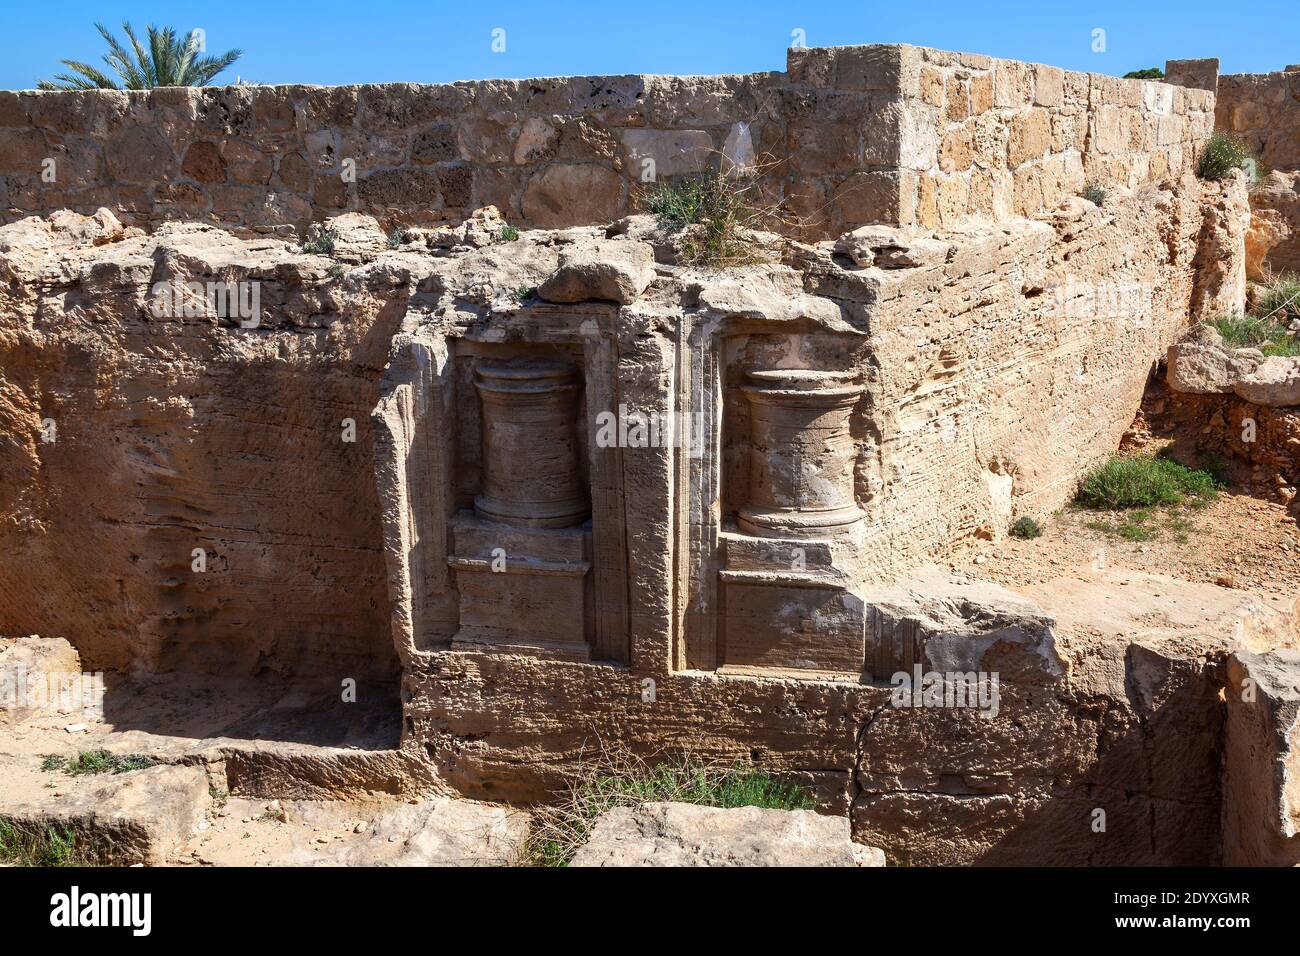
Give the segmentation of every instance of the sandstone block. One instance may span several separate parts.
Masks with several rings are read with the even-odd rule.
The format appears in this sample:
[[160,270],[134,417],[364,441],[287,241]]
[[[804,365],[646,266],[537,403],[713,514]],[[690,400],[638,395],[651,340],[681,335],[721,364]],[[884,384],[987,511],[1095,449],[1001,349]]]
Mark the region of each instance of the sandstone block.
[[642,175],[647,161],[653,162],[653,170],[656,177],[672,176],[699,172],[707,166],[712,147],[712,139],[708,132],[700,130],[669,130],[627,129],[622,132],[622,142],[628,166],[638,178]]
[[610,169],[589,164],[556,164],[548,167],[529,181],[522,202],[523,213],[530,223],[540,228],[549,228],[611,221],[620,217],[626,199],[627,187],[623,178]]

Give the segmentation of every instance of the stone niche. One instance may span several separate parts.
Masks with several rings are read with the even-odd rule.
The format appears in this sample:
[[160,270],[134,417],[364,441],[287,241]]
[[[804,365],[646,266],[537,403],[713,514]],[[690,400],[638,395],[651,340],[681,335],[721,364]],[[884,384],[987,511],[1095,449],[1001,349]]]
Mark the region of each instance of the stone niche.
[[719,522],[713,568],[702,566],[700,576],[715,575],[711,614],[696,621],[707,634],[687,650],[725,673],[774,673],[860,680],[866,663],[866,607],[852,585],[860,554],[865,514],[859,503],[857,474],[860,452],[854,429],[864,401],[865,386],[859,374],[841,370],[852,365],[854,343],[831,334],[742,334],[722,337],[717,346],[717,374],[722,410],[716,453]]
[[591,506],[584,466],[580,366],[562,359],[524,355],[511,358],[478,357],[470,366],[479,410],[478,447],[479,487],[471,508],[460,511],[452,521],[452,551],[447,563],[454,569],[459,600],[459,628],[452,642],[453,649],[482,649],[485,644],[571,660],[590,660],[591,608]]
[[385,523],[398,650],[413,662],[423,653],[450,650],[520,654],[570,661],[626,664],[631,654],[627,540],[623,450],[597,442],[592,424],[604,410],[620,407],[626,385],[619,378],[613,307],[598,304],[538,305],[459,330],[456,336],[421,331],[398,344],[385,382],[386,396],[377,410],[379,479],[391,519]]

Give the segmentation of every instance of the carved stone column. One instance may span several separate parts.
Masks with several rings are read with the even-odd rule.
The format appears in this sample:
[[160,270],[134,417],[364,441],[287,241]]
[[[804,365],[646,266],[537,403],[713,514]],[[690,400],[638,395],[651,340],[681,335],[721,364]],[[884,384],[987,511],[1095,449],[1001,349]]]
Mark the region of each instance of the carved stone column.
[[863,518],[854,496],[855,448],[849,430],[850,416],[863,388],[847,381],[846,375],[811,370],[775,369],[750,372],[743,388],[751,410],[751,445],[749,501],[738,513],[740,528],[753,535],[773,537],[816,537],[851,525]]
[[577,429],[579,388],[573,366],[548,362],[483,362],[478,366],[476,386],[482,401],[482,432],[483,466],[482,493],[475,498],[475,511],[484,519],[522,527],[559,528],[581,524],[590,513],[589,501],[581,480]]

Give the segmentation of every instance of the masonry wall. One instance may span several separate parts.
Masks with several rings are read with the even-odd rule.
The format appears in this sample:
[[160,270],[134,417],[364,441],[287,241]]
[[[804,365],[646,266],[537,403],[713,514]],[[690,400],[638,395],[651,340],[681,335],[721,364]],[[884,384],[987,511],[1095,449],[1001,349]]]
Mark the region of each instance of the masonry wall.
[[760,164],[767,197],[782,202],[789,228],[807,238],[828,238],[865,223],[944,225],[969,214],[998,218],[1031,214],[1080,189],[1087,178],[1132,185],[1184,169],[1197,138],[1208,133],[1212,96],[1167,86],[902,45],[790,50],[788,71],[712,77],[622,76],[493,80],[442,85],[260,86],[81,92],[0,92],[0,217],[5,221],[66,207],[86,214],[106,205],[136,224],[182,217],[266,230],[279,226],[302,227],[345,210],[367,211],[392,224],[455,220],[492,203],[514,224],[546,228],[610,222],[634,210],[647,174],[662,179],[698,171],[721,156]]
[[[556,227],[609,222],[630,212],[650,159],[657,179],[701,170],[722,151],[739,160],[772,159],[768,177],[774,196],[791,195],[812,228],[833,232],[846,222],[889,217],[891,204],[878,188],[854,198],[852,205],[828,209],[799,199],[798,183],[825,195],[851,174],[889,164],[862,157],[863,130],[880,112],[889,91],[836,91],[789,83],[781,73],[711,77],[611,76],[426,85],[230,87],[132,92],[0,93],[0,204],[6,220],[65,207],[84,212],[108,205],[137,223],[168,218],[201,218],[229,225],[266,228],[287,224],[299,227],[345,210],[364,210],[392,223],[455,220],[488,203],[498,206],[509,222],[525,226]],[[56,181],[42,180],[43,161],[54,158]]]
[[1300,71],[1253,74],[1225,74],[1218,77],[1217,125],[1247,141],[1266,168],[1286,170],[1300,168]]

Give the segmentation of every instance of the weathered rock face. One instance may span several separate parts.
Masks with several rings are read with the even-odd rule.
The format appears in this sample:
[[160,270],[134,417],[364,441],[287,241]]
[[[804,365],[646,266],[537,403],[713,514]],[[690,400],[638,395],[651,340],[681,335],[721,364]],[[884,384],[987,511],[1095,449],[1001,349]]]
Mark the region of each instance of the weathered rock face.
[[885,866],[884,853],[851,841],[847,819],[804,810],[787,811],[746,807],[726,809],[679,803],[648,803],[633,807],[621,807],[608,811],[596,821],[585,844],[578,851],[569,865],[579,867],[673,866]]
[[367,424],[392,330],[403,308],[392,274],[369,269],[345,282],[326,276],[328,260],[298,254],[274,239],[246,244],[210,227],[182,224],[96,246],[112,233],[88,220],[65,230],[57,220],[21,222],[1,229],[0,426],[11,439],[0,459],[0,539],[8,560],[0,584],[0,632],[69,638],[92,669],[195,669],[228,674],[319,674],[363,680],[395,674]]

